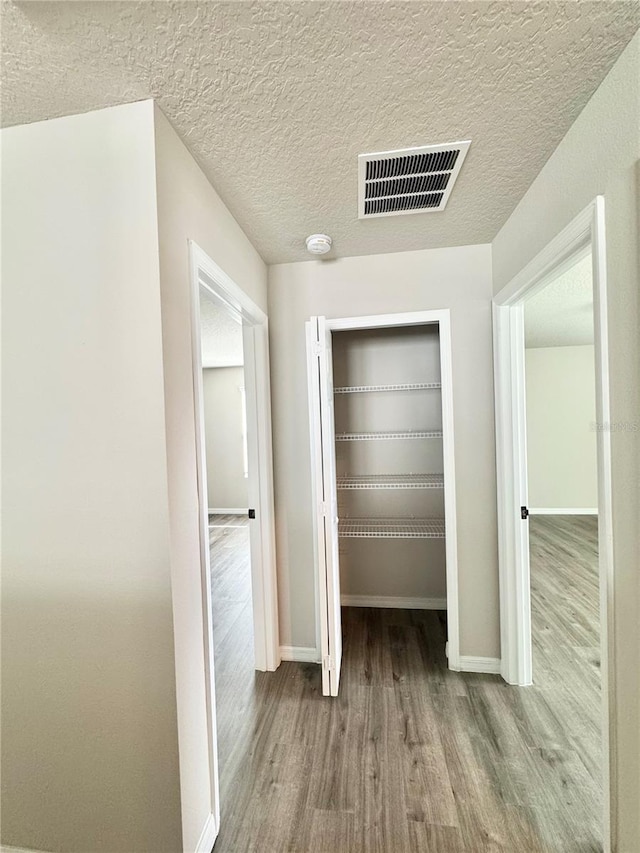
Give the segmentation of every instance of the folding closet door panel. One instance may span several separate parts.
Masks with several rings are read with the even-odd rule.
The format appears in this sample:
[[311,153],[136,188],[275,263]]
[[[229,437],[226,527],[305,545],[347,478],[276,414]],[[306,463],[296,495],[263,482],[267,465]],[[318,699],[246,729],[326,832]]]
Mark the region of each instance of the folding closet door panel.
[[342,638],[339,543],[335,427],[332,337],[331,331],[327,329],[325,317],[318,317],[318,329],[320,380],[320,400],[322,424],[323,472],[324,486],[324,520],[326,545],[327,609],[329,648],[328,655],[323,657],[323,670],[328,671],[329,695],[338,696],[342,656]]
[[326,332],[323,318],[314,317],[306,324],[311,453],[312,454],[317,562],[317,589],[323,695],[336,696],[338,692],[342,650],[340,607],[340,580],[337,507],[331,345],[330,333]]

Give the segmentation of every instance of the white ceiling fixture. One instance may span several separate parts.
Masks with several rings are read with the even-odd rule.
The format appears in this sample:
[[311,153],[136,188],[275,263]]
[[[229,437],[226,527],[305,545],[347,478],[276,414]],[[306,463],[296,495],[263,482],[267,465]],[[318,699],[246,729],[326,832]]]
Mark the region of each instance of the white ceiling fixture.
[[306,246],[309,253],[316,255],[323,255],[329,252],[332,246],[332,239],[330,236],[323,234],[313,234],[306,238]]
[[440,211],[445,208],[471,143],[466,141],[358,155],[358,217],[367,219],[377,217]]

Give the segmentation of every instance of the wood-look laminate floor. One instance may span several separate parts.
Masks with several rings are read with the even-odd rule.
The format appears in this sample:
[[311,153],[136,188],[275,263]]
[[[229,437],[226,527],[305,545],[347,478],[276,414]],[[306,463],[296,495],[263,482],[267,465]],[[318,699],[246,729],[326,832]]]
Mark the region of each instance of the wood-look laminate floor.
[[[535,686],[522,689],[507,686],[499,677],[448,672],[444,656],[445,614],[437,612],[343,608],[345,644],[340,697],[322,698],[319,666],[284,662],[276,673],[255,673],[252,668],[247,532],[240,527],[212,533],[218,729],[221,764],[221,829],[214,853],[257,851],[264,853],[410,853],[591,853],[600,850],[600,761],[596,518],[531,518]],[[240,544],[242,536],[246,553],[230,558],[233,540]],[[233,580],[245,576],[245,605]],[[244,566],[241,573],[234,575],[235,558]]]
[[219,770],[222,784],[232,775],[228,768],[234,745],[245,735],[247,721],[256,711],[255,678],[253,640],[253,621],[251,595],[251,575],[248,520],[245,516],[227,515],[209,515],[209,531],[211,566],[212,608]]

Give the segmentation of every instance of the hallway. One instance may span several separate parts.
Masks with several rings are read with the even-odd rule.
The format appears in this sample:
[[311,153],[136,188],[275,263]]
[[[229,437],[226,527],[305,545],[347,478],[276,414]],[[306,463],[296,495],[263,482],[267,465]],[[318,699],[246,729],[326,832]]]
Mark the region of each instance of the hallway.
[[[531,525],[536,686],[524,689],[509,687],[499,677],[448,672],[444,655],[445,615],[439,612],[343,608],[345,651],[340,697],[333,699],[321,697],[319,666],[284,662],[276,673],[256,673],[252,670],[250,605],[231,581],[233,560],[244,572],[248,590],[248,538],[242,528],[211,529],[221,774],[221,829],[215,852],[236,853],[247,851],[306,853],[433,851],[437,853],[595,853],[601,850],[597,638],[596,518],[533,519]],[[580,564],[582,576],[570,567]],[[561,594],[570,589],[571,602]]]

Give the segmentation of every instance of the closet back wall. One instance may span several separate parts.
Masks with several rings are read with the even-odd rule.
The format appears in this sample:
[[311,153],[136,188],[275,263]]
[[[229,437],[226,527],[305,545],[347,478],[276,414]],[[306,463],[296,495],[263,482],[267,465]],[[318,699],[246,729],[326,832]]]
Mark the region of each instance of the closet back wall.
[[[340,588],[343,596],[426,599],[437,600],[439,609],[446,609],[446,564],[444,539],[362,538],[341,537],[340,542]],[[441,378],[438,325],[335,332],[332,337],[334,387],[393,385],[408,383],[439,383]],[[341,393],[334,395],[336,433],[442,430],[441,388],[387,392]],[[338,476],[368,475],[443,474],[443,443],[441,438],[405,439],[388,440],[337,441],[336,450]],[[339,518],[444,518],[444,490],[440,488],[424,489],[338,489]]]
[[269,302],[278,570],[281,644],[314,647],[316,641],[312,505],[304,322],[314,314],[329,318],[450,308],[452,329],[461,654],[499,658],[499,607],[491,318],[492,274],[490,245],[471,246],[276,265],[269,267]]

